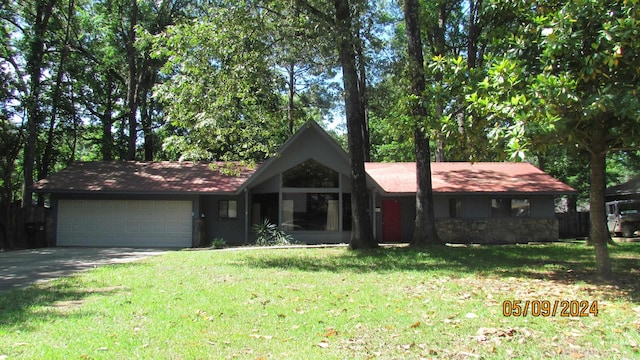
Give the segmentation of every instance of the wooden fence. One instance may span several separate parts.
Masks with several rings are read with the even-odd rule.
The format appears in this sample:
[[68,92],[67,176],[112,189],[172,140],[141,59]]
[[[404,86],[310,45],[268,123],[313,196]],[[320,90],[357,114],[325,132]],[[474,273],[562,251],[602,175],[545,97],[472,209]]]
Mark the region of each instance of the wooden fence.
[[589,212],[566,212],[564,213],[556,213],[559,225],[559,238],[563,239],[584,238],[588,237],[590,227]]
[[48,218],[47,211],[44,207],[33,207],[23,208],[19,203],[7,205],[0,203],[0,251],[5,250],[12,250],[28,248],[36,248],[48,246],[47,231],[53,228],[47,225]]

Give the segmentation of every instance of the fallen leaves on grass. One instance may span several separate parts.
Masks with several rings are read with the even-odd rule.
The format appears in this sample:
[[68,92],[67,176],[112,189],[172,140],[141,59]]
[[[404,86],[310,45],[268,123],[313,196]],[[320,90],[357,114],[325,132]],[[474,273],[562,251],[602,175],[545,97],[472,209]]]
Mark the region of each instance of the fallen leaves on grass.
[[502,339],[511,340],[517,337],[521,339],[525,339],[532,336],[532,332],[525,328],[506,328],[480,327],[474,337],[478,342],[492,342],[500,344]]

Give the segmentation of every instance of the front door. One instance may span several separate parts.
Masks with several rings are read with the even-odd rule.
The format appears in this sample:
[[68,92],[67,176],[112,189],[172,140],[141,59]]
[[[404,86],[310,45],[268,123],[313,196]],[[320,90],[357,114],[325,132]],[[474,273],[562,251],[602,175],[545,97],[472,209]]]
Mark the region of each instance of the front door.
[[382,228],[383,242],[401,242],[402,239],[401,205],[400,201],[387,199],[382,201]]

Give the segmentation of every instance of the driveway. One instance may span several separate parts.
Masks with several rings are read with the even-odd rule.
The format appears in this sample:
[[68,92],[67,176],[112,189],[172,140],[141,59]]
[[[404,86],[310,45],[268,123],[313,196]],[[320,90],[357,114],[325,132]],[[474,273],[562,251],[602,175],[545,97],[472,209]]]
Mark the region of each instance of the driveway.
[[133,262],[147,257],[165,253],[171,250],[157,249],[115,248],[85,248],[63,247],[47,248],[4,252],[0,252],[0,292],[22,287],[60,277],[67,276],[103,265]]

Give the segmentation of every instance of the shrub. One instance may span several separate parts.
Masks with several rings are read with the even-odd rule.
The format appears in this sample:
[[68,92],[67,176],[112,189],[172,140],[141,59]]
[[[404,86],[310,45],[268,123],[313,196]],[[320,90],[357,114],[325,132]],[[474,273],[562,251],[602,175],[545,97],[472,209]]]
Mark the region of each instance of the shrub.
[[265,218],[262,223],[254,225],[253,228],[257,235],[256,242],[257,245],[264,246],[289,245],[294,243],[293,237],[282,230],[275,224],[271,223],[269,219]]
[[212,241],[211,246],[215,249],[220,249],[225,247],[226,245],[226,243],[224,239],[220,238],[216,238]]

